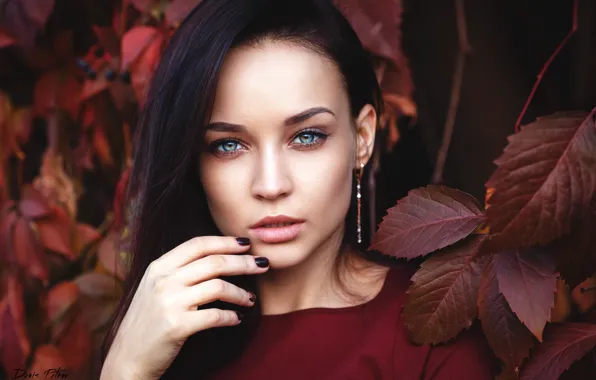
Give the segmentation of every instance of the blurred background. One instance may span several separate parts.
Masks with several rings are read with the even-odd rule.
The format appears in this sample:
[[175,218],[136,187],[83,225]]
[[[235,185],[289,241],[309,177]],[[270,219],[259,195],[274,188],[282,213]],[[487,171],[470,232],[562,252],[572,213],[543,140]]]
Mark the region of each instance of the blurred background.
[[[89,379],[96,370],[97,350],[126,272],[127,216],[131,206],[122,204],[134,140],[135,124],[148,83],[161,52],[177,25],[200,0],[0,0],[0,337],[0,378],[12,378],[16,367],[30,370],[69,367],[68,378]],[[572,110],[590,111],[596,104],[596,0],[335,0],[356,30],[375,63],[388,107],[377,142],[379,149],[373,162],[375,173],[367,182],[372,195],[367,205],[371,232],[390,208],[411,189],[435,182],[466,191],[484,202],[485,183],[495,169],[493,160],[499,156],[518,123],[526,124],[543,115]],[[540,82],[526,110],[526,103],[541,72]]]

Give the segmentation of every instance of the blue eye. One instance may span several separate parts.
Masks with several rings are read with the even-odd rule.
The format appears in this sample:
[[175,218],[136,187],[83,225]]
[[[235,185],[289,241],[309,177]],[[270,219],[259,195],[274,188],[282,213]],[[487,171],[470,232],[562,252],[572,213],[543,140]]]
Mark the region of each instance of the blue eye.
[[305,144],[307,145],[312,144],[319,139],[321,134],[320,133],[312,132],[303,132],[296,136],[296,137],[294,141],[295,143],[298,139],[297,143],[301,144]]
[[223,140],[223,141],[215,145],[215,149],[220,152],[227,153],[229,152],[233,152],[238,149],[239,145],[240,145],[237,141],[231,140]]

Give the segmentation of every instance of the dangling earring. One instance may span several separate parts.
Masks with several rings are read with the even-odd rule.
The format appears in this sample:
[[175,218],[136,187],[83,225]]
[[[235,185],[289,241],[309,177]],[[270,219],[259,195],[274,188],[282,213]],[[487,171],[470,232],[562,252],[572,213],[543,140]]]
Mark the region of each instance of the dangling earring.
[[360,168],[356,176],[357,182],[356,188],[357,192],[356,196],[357,198],[357,240],[359,244],[362,242],[361,235],[361,179],[363,171],[364,164],[360,163]]

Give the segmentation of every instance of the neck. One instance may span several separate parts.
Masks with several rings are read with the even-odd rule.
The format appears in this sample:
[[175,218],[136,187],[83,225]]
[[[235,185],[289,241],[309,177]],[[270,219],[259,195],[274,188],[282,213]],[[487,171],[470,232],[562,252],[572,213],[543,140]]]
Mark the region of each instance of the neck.
[[[352,306],[365,302],[375,297],[382,287],[388,268],[367,261],[359,257],[353,252],[341,252],[342,255],[350,255],[347,261],[352,265],[339,266],[339,277],[334,272],[334,263],[340,253],[342,231],[340,231],[309,255],[308,259],[292,267],[281,269],[273,269],[259,276],[257,282],[258,292],[261,308],[261,314],[266,315],[282,314],[298,310],[320,307],[329,308],[336,308]],[[355,300],[348,300],[342,293],[342,286],[346,286],[351,290],[357,290],[362,296]],[[343,282],[338,284],[338,277]]]

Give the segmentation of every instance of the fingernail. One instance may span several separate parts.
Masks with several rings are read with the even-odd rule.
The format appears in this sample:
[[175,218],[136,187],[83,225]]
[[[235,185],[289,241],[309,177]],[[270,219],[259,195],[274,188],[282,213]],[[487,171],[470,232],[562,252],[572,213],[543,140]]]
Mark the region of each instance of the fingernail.
[[236,313],[238,317],[238,318],[240,321],[244,319],[244,315],[241,313],[237,311],[236,312]]
[[236,239],[239,245],[244,246],[250,245],[250,242],[249,238],[243,237],[237,237]]
[[253,292],[249,292],[250,296],[249,295],[249,299],[251,302],[255,302],[256,298],[256,296]]
[[265,257],[256,257],[255,260],[256,265],[259,267],[264,268],[269,266],[269,260]]

